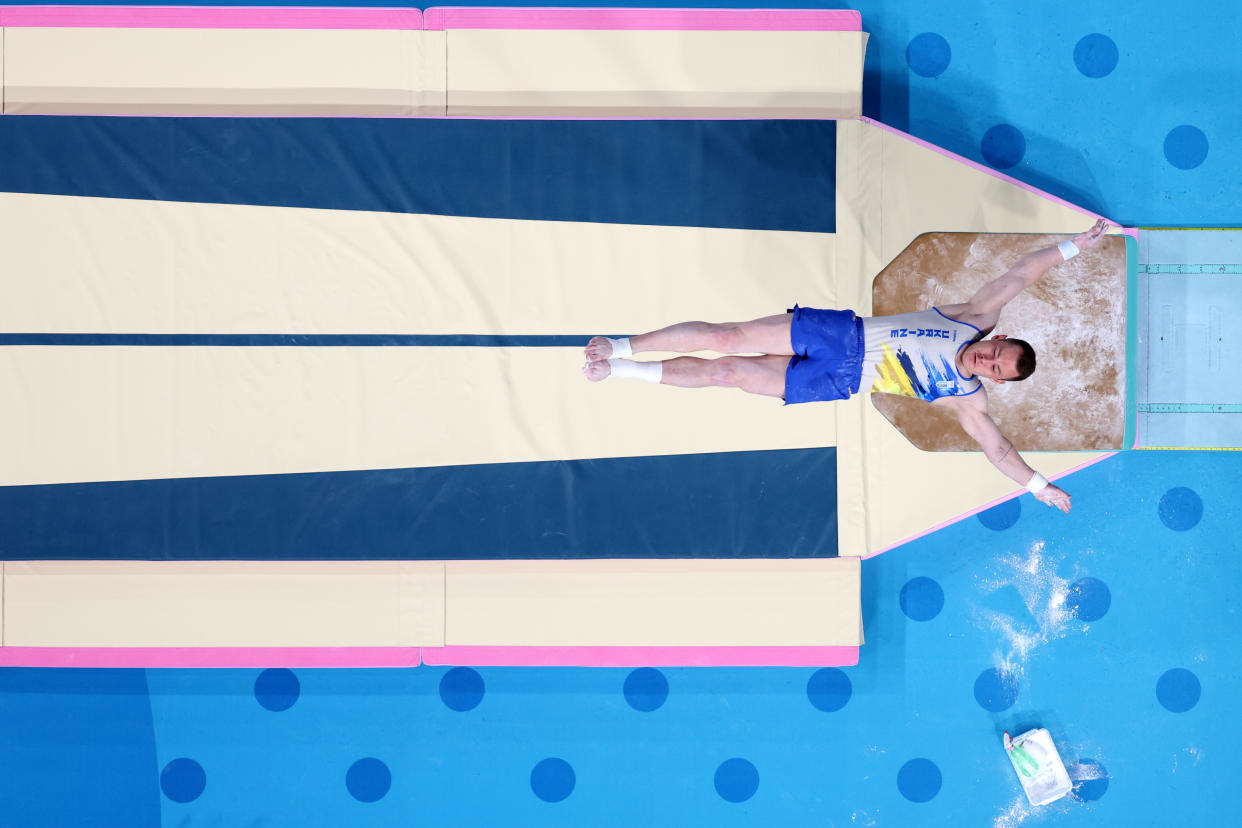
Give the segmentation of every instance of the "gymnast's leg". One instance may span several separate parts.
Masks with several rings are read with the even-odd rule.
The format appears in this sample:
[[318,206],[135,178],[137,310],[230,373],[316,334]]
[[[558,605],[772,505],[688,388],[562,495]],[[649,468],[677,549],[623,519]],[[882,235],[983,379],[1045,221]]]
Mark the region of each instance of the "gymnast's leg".
[[[748,393],[781,398],[785,392],[785,375],[790,358],[783,355],[764,355],[760,356],[728,356],[715,359],[704,359],[693,357],[679,357],[661,362],[632,362],[624,359],[600,360],[588,363],[583,370],[589,380],[597,382],[612,376],[639,379],[681,388],[722,387],[735,387]],[[633,369],[641,373],[630,373]]]
[[633,353],[655,351],[681,353],[708,351],[725,354],[763,354],[792,356],[793,352],[790,337],[791,314],[786,313],[735,323],[683,322],[655,331],[624,339],[615,340],[604,337],[593,337],[584,351],[589,362],[629,356]]

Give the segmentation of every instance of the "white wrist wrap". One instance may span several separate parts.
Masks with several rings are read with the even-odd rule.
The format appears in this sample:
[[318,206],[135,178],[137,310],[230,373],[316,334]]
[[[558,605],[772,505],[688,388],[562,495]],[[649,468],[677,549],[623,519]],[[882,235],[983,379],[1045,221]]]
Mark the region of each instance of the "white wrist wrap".
[[1038,472],[1033,472],[1032,476],[1026,485],[1026,489],[1032,494],[1036,494],[1041,491],[1049,485],[1049,481],[1042,475]]
[[1075,243],[1071,240],[1066,240],[1057,245],[1060,252],[1063,257],[1063,261],[1067,260],[1077,255],[1081,252]]
[[633,353],[629,337],[615,339],[605,337],[612,347],[611,358],[629,358]]
[[661,382],[662,376],[663,363],[659,361],[643,362],[638,362],[626,359],[610,358],[608,362],[610,366],[610,378],[634,379],[657,384]]

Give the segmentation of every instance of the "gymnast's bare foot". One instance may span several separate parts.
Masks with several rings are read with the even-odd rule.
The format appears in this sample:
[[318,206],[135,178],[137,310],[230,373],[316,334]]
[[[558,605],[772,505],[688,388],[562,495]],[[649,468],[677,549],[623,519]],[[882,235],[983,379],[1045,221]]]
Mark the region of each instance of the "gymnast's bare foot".
[[612,356],[612,343],[607,337],[597,336],[591,339],[585,349],[585,355],[589,363],[605,360]]
[[603,359],[586,363],[582,370],[587,379],[593,382],[598,382],[608,378],[611,373],[611,366],[607,359]]

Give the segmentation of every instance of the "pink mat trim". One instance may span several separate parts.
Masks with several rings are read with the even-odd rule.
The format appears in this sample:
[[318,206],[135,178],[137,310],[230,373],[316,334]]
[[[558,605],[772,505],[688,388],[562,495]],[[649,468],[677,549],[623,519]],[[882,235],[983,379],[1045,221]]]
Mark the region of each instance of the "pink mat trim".
[[[933,533],[953,524],[961,521],[1023,494],[1025,490],[1021,490],[997,499],[958,516],[945,521],[933,527],[883,548],[875,552],[862,556],[864,560],[874,557]],[[1052,481],[1058,480],[1111,457],[1119,452],[1113,451],[1078,465],[1048,479]]]
[[820,667],[857,665],[859,657],[859,647],[516,647],[448,646],[441,648],[423,648],[423,663],[430,665],[477,666],[679,667],[686,666],[795,666]]
[[818,31],[861,31],[861,13],[852,10],[700,9],[537,8],[435,7],[424,12],[408,8],[99,6],[0,6],[0,26],[23,27],[361,29],[439,30],[456,29],[669,30]]
[[0,667],[159,668],[204,668],[281,667],[296,668],[333,667],[412,667],[421,664],[420,649],[416,647],[322,647],[274,648],[270,647],[190,648],[94,648],[22,647],[0,646]]
[[466,29],[490,29],[627,30],[732,30],[755,31],[861,31],[861,14],[852,10],[686,9],[670,8],[635,9],[615,8],[527,8],[438,7],[427,9],[424,14],[425,30]]
[[859,647],[477,647],[405,648],[401,647],[249,648],[93,648],[0,646],[0,667],[117,668],[271,668],[415,667],[421,664],[450,666],[561,666],[610,667],[743,666],[850,666],[858,664]]
[[230,7],[43,6],[0,7],[0,26],[15,27],[203,28],[286,29],[345,29],[422,30],[422,14],[418,9],[402,8]]

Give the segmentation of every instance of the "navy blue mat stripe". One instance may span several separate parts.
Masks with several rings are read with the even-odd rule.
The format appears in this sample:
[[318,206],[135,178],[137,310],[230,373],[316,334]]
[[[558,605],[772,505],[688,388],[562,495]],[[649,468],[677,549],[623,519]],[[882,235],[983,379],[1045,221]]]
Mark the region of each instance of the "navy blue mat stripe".
[[121,346],[144,347],[457,347],[584,347],[592,335],[487,335],[453,334],[438,335],[352,334],[303,335],[299,334],[100,334],[78,333],[0,333],[0,346]]
[[0,118],[0,191],[103,197],[416,213],[497,218],[831,232],[835,230],[835,122],[827,121],[506,121],[436,119],[166,118],[16,116]]
[[13,560],[84,559],[213,560],[437,560],[441,559],[830,557],[836,555],[836,448],[809,449],[300,474],[176,479],[0,487],[0,557]]

